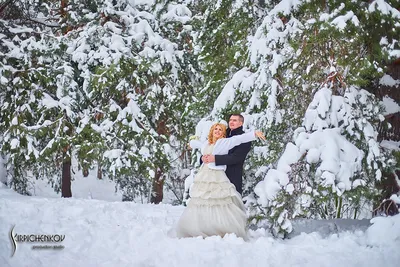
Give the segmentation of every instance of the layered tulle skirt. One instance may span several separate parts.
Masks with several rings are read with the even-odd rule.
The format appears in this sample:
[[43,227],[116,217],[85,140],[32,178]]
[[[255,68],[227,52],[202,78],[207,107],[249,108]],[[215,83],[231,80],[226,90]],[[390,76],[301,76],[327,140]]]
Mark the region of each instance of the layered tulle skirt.
[[205,237],[209,236],[218,235],[222,237],[228,233],[233,233],[240,237],[247,239],[246,230],[246,225],[247,221],[245,209],[240,195],[236,190],[235,186],[230,182],[224,171],[220,170],[209,169],[207,164],[204,164],[195,177],[190,192],[190,199],[188,204],[177,224],[176,233],[177,237],[188,237],[201,236]]

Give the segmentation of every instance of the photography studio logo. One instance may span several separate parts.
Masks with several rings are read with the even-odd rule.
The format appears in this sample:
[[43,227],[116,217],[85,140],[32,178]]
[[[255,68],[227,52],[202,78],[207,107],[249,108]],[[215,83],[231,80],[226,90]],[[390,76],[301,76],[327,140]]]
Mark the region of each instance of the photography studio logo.
[[[58,245],[65,239],[65,235],[55,234],[19,234],[14,232],[15,224],[11,229],[9,234],[11,242],[11,246],[12,252],[11,257],[14,256],[18,246],[18,243],[36,243],[32,247],[32,249],[62,249],[65,247],[62,245]],[[43,243],[39,245],[35,245],[38,243]]]

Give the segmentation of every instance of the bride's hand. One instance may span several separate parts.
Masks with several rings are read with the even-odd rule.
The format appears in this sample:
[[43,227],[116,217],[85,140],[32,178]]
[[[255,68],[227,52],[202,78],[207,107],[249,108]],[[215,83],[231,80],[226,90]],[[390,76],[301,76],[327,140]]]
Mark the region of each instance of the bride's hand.
[[266,139],[263,133],[262,132],[257,130],[256,132],[255,130],[255,136],[265,141]]

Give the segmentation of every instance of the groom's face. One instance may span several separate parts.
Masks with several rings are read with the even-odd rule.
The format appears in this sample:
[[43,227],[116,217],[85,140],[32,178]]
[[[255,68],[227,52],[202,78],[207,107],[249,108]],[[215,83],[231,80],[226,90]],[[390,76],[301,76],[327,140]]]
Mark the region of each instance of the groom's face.
[[241,121],[239,116],[231,116],[229,120],[229,128],[232,130],[236,129],[242,126],[243,124],[243,122]]

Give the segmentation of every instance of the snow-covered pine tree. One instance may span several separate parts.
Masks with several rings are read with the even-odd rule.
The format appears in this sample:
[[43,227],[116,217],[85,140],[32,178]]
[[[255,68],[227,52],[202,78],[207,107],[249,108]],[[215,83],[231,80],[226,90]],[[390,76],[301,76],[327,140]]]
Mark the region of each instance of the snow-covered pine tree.
[[[103,170],[116,180],[119,186],[125,193],[124,199],[129,200],[140,196],[144,201],[161,202],[164,181],[178,175],[170,173],[170,165],[176,164],[175,171],[180,166],[184,168],[185,157],[181,155],[186,143],[186,130],[193,125],[193,119],[187,116],[185,111],[196,89],[197,77],[197,67],[194,59],[191,41],[191,12],[182,2],[142,3],[119,1],[107,1],[97,7],[96,12],[90,16],[96,18],[79,29],[68,32],[70,40],[68,52],[81,71],[81,75],[84,94],[91,104],[91,116],[81,122],[80,129],[94,128],[104,143],[98,147]],[[183,184],[180,192],[174,193],[182,198]]]
[[[223,88],[233,75],[244,67],[247,57],[248,36],[255,32],[254,31],[263,11],[258,5],[258,1],[249,0],[241,1],[226,0],[212,1],[205,0],[194,3],[192,9],[196,11],[194,18],[193,24],[196,31],[195,40],[195,50],[199,54],[198,59],[204,77],[203,84],[205,85],[199,93],[196,108],[202,116],[208,116],[213,107],[209,103],[214,103],[221,92]],[[228,114],[221,114],[222,118]]]
[[[72,87],[74,83],[68,83],[65,78],[59,78],[60,74],[68,78],[68,68],[58,56],[61,50],[59,41],[52,33],[52,29],[59,26],[51,20],[58,18],[51,16],[51,7],[43,1],[16,1],[6,3],[3,11],[5,15],[0,22],[4,30],[1,43],[4,53],[2,54],[1,93],[0,99],[2,107],[0,114],[1,120],[2,143],[0,147],[8,160],[7,165],[9,184],[20,193],[29,194],[27,187],[28,180],[27,175],[32,173],[36,178],[47,177],[61,177],[61,167],[69,157],[67,153],[70,134],[66,134],[70,128],[70,118],[74,115],[70,106],[73,90],[65,90],[65,87],[59,87],[59,82],[67,83]],[[49,158],[49,154],[54,156]]]
[[245,52],[246,56],[242,62],[242,68],[232,75],[215,101],[211,117],[224,117],[233,111],[242,113],[245,117],[245,126],[264,130],[268,140],[267,144],[256,143],[246,162],[244,178],[245,182],[245,193],[249,207],[256,201],[253,195],[253,189],[256,183],[260,181],[268,169],[270,164],[276,161],[284,148],[284,144],[289,141],[294,129],[301,124],[301,116],[297,113],[301,102],[295,101],[291,93],[285,94],[287,87],[284,79],[290,70],[287,62],[294,54],[294,50],[289,44],[290,40],[298,31],[298,21],[294,19],[289,20],[293,11],[298,5],[290,1],[282,1],[279,5],[274,1],[269,1],[260,6],[256,13],[258,17],[251,26],[252,28],[244,38],[249,41]]
[[[58,188],[62,163],[75,157],[83,168],[93,167],[100,163],[103,171],[116,179],[120,188],[126,191],[125,200],[132,200],[135,196],[150,197],[149,190],[152,185],[160,185],[153,201],[158,202],[162,200],[163,178],[169,178],[170,165],[176,164],[184,168],[185,158],[180,156],[186,143],[187,128],[193,127],[193,111],[187,109],[197,85],[198,76],[191,43],[190,11],[183,3],[168,3],[121,1],[70,1],[52,2],[54,6],[46,5],[41,2],[30,8],[35,12],[44,6],[48,10],[60,10],[59,14],[52,18],[46,13],[39,14],[60,23],[44,24],[41,32],[8,26],[9,21],[1,20],[5,28],[11,28],[9,36],[1,35],[4,61],[15,66],[5,66],[2,72],[2,103],[8,110],[2,109],[2,149],[10,160],[9,166],[16,166],[22,169],[12,172],[26,181],[26,174],[21,172],[33,172],[36,177],[55,177],[54,184]],[[25,184],[14,177],[13,182],[22,185],[20,192],[27,193]],[[13,94],[15,88],[20,88],[16,98]],[[23,77],[14,80],[16,74]]]
[[[298,20],[296,37],[290,40],[290,45],[297,53],[287,61],[292,67],[287,70],[284,81],[293,100],[302,105],[309,105],[302,124],[293,135],[293,143],[289,143],[274,169],[269,170],[263,181],[258,184],[255,190],[259,197],[258,203],[265,208],[264,214],[271,219],[275,233],[282,234],[292,231],[290,220],[296,218],[328,218],[357,217],[363,208],[363,203],[370,205],[376,192],[375,183],[380,180],[382,171],[394,163],[377,142],[377,122],[383,119],[378,101],[373,95],[362,89],[372,85],[376,78],[382,76],[387,62],[398,53],[398,35],[399,13],[390,1],[374,1],[367,3],[363,1],[350,1],[308,2],[304,1],[290,16],[283,16],[288,23],[292,20]],[[374,25],[371,31],[371,19]]]
[[201,85],[202,77],[198,61],[198,54],[194,51],[193,37],[195,33],[193,18],[194,14],[192,11],[194,3],[190,1],[161,1],[156,9],[160,24],[160,28],[161,36],[171,41],[176,45],[177,53],[176,62],[168,64],[164,64],[165,72],[165,78],[168,84],[163,91],[158,97],[164,98],[165,111],[163,116],[166,118],[165,126],[168,130],[168,145],[164,151],[168,158],[169,171],[166,175],[165,186],[173,193],[176,198],[175,203],[181,203],[184,199],[184,180],[190,173],[190,154],[187,149],[187,143],[192,130],[195,126],[199,118],[200,111],[193,107],[196,100],[193,96],[197,95]]

